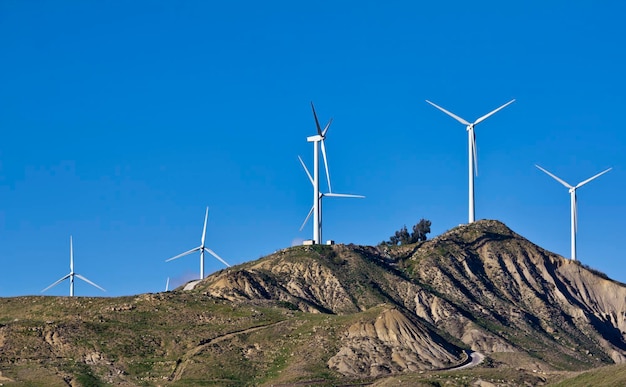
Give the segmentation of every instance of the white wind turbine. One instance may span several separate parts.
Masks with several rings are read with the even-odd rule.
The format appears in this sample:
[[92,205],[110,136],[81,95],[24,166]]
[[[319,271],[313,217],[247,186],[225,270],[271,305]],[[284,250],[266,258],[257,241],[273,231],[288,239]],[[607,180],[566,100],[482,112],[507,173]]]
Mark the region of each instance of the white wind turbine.
[[325,166],[330,192],[330,182],[327,164],[326,151],[324,142],[326,134],[332,121],[332,117],[328,122],[322,131],[313,103],[311,101],[311,105],[317,130],[317,135],[307,137],[307,141],[313,143],[314,147],[314,157],[313,178],[312,176],[314,190],[313,201],[313,241],[317,244],[321,243],[320,212],[319,206],[320,202],[319,177],[319,155],[320,143]]
[[[322,238],[322,201],[323,197],[332,197],[355,198],[362,198],[366,197],[361,195],[347,194],[333,193],[331,190],[330,181],[328,179],[329,193],[323,193],[318,191],[318,209],[319,213],[318,218],[319,229],[318,234],[321,241]],[[298,158],[304,169],[312,185],[315,187],[315,182],[308,169],[303,161],[299,155]],[[301,232],[312,214],[315,210],[315,202],[312,207],[300,228]],[[330,171],[326,170],[328,178],[329,179],[329,172]]]
[[101,290],[106,292],[106,290],[83,276],[79,274],[74,272],[73,247],[72,236],[70,236],[70,273],[69,273],[41,291],[42,293],[55,286],[60,283],[69,278],[70,280],[70,297],[74,297],[74,276],[80,279]]
[[538,165],[534,165],[539,169],[547,174],[556,180],[569,189],[571,200],[571,259],[576,261],[576,245],[577,223],[577,201],[576,190],[586,184],[600,176],[610,171],[613,168],[609,168],[581,182],[575,186],[569,184],[563,180]]
[[215,253],[214,251],[209,248],[205,247],[206,225],[207,227],[208,213],[209,209],[207,206],[206,210],[204,223],[202,235],[201,240],[201,245],[197,247],[168,259],[165,261],[168,262],[177,259],[195,252],[200,250],[200,279],[204,279],[204,255],[205,251],[209,253],[228,267],[232,266],[229,264]]
[[494,110],[471,123],[439,106],[427,100],[426,102],[465,125],[468,133],[469,183],[469,223],[473,223],[475,219],[474,200],[474,176],[477,175],[477,158],[476,141],[474,127],[475,126],[500,110],[516,101],[514,99]]

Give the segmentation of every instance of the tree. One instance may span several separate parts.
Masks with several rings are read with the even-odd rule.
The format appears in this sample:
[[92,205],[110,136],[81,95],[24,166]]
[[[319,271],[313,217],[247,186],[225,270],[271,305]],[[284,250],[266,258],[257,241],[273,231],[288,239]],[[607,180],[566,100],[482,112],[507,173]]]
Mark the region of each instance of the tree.
[[395,235],[397,238],[400,244],[403,244],[410,243],[411,236],[408,231],[406,225],[404,225],[402,229],[398,231],[396,231]]
[[427,240],[427,234],[431,232],[430,228],[431,224],[431,221],[422,218],[419,222],[412,227],[412,233],[409,233],[406,225],[392,235],[388,241],[381,242],[381,244],[392,245],[401,245],[425,241]]
[[431,232],[430,225],[431,227],[431,221],[422,218],[417,224],[413,226],[412,243],[419,242],[427,240],[427,234]]

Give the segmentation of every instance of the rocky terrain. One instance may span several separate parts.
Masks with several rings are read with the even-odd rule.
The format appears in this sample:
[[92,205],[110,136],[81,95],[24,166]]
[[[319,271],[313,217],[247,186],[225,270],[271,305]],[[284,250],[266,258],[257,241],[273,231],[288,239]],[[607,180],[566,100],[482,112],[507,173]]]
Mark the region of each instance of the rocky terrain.
[[[542,249],[495,221],[482,221],[458,227],[430,241],[401,246],[301,246],[284,249],[262,259],[224,270],[173,292],[116,298],[25,297],[0,299],[0,383],[7,385],[139,385],[156,386],[211,385],[333,385],[402,383],[416,385],[543,385],[578,376],[578,372],[626,362],[626,287],[597,272]],[[459,371],[451,370],[467,362],[474,351],[486,356],[481,365]]]

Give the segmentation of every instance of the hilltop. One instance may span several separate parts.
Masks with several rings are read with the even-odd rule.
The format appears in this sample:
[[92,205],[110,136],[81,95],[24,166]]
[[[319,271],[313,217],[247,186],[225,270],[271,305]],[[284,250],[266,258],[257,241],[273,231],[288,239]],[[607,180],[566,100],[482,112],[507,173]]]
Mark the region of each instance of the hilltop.
[[[145,385],[149,386],[218,385],[256,385],[394,383],[451,383],[462,385],[524,385],[542,385],[606,365],[626,363],[626,285],[534,245],[498,221],[485,220],[453,229],[431,240],[403,246],[366,246],[348,245],[292,247],[248,263],[217,272],[203,280],[172,292],[115,298],[25,297],[0,299],[0,383],[20,385],[45,381],[45,385]],[[486,356],[481,366],[460,371],[444,371],[466,363],[474,351]]]

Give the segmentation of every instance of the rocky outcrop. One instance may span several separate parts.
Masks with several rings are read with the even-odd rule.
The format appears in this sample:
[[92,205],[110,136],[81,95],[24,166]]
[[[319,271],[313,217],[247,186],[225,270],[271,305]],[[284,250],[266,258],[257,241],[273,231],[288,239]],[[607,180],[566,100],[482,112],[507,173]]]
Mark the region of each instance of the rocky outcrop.
[[274,260],[261,261],[244,270],[234,271],[226,271],[211,278],[206,290],[210,295],[231,300],[254,299],[270,299],[288,302],[293,304],[303,311],[314,313],[326,312],[339,313],[353,313],[359,311],[351,297],[330,268],[316,261],[291,261],[278,258]]
[[340,350],[328,362],[329,367],[345,375],[358,376],[378,376],[418,370],[444,368],[460,361],[462,351],[446,342],[424,326],[413,321],[394,307],[383,311],[372,321],[360,321],[350,326],[344,336]]
[[[536,246],[496,221],[481,221],[471,225],[461,226],[425,244],[412,255],[407,262],[417,280],[430,286],[450,303],[469,313],[471,320],[494,332],[520,350],[529,350],[524,343],[529,338],[545,347],[557,348],[560,353],[574,357],[587,364],[607,360],[607,356],[617,363],[623,362],[626,351],[625,317],[626,287],[580,265]],[[450,324],[435,323],[450,331]],[[589,357],[587,351],[596,354]]]

